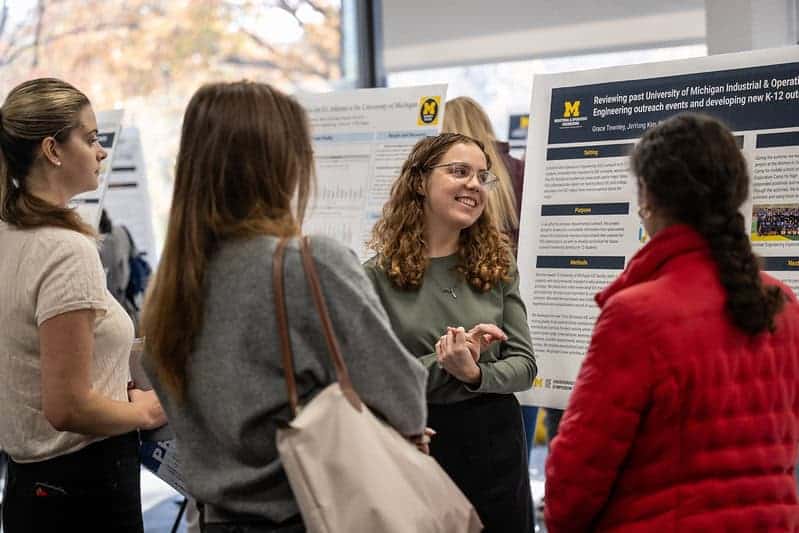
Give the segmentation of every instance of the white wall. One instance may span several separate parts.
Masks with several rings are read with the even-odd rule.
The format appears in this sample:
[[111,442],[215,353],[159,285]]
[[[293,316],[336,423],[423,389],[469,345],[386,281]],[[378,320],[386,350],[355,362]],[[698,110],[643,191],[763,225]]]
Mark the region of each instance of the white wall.
[[439,0],[383,0],[385,66],[387,71],[394,71],[534,58],[562,56],[609,51],[654,48],[686,44],[704,44],[706,39],[705,0],[616,0],[610,1],[566,0],[464,0],[443,2]]

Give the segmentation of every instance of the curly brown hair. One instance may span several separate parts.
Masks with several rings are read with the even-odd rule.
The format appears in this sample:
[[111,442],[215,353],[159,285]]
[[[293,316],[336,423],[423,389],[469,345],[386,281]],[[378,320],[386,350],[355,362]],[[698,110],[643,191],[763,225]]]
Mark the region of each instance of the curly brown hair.
[[[420,288],[429,260],[425,254],[426,244],[424,237],[424,197],[421,191],[432,170],[450,148],[457,144],[473,144],[482,150],[489,169],[492,163],[482,143],[470,137],[455,133],[443,133],[436,136],[423,138],[416,144],[403,165],[400,175],[392,186],[389,200],[384,205],[382,215],[373,228],[368,246],[377,252],[376,264],[387,276],[393,285],[401,289],[414,290]],[[486,209],[473,225],[461,231],[457,253],[459,257],[456,269],[476,290],[487,292],[498,282],[510,280],[510,271],[512,267],[512,253],[508,237],[499,230],[494,213]]]

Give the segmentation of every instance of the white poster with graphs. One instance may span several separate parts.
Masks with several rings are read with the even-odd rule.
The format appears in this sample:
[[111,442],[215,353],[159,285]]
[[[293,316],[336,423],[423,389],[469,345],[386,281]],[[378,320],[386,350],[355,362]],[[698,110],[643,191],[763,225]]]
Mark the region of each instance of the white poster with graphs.
[[95,190],[80,194],[71,200],[70,207],[74,207],[84,221],[95,229],[99,226],[105,194],[108,186],[108,182],[113,163],[114,153],[119,137],[124,110],[110,110],[108,111],[101,111],[96,114],[98,141],[108,154],[106,159],[102,162],[98,178],[98,186]]
[[750,200],[742,207],[756,252],[764,258],[765,270],[799,291],[799,47],[793,47],[535,77],[534,83],[518,255],[522,296],[526,302],[532,339],[540,370],[531,390],[520,396],[524,404],[564,408],[584,357],[599,310],[592,297],[616,278],[647,238],[637,217],[636,182],[629,168],[629,155],[644,130],[675,114],[686,111],[707,113],[720,119],[732,129],[749,166],[751,181]]
[[298,94],[297,98],[307,111],[311,122],[316,168],[317,192],[309,207],[303,229],[305,234],[324,234],[335,238],[352,248],[362,261],[371,256],[365,244],[405,160],[417,141],[426,136],[437,135],[440,131],[446,96],[446,85],[384,89],[368,89],[320,94]]

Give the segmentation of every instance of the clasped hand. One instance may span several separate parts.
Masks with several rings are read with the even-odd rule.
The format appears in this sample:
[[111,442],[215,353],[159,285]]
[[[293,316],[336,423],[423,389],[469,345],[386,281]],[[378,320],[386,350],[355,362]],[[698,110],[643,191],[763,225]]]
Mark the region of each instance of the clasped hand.
[[475,384],[481,381],[481,371],[478,363],[481,353],[496,341],[503,341],[508,339],[501,329],[492,324],[478,324],[467,332],[463,327],[448,327],[446,332],[435,345],[438,365],[459,380],[471,384]]

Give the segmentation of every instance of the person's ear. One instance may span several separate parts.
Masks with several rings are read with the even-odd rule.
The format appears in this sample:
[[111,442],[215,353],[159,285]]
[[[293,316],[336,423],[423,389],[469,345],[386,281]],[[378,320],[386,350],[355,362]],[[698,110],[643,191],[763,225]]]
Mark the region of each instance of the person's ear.
[[47,161],[54,166],[59,167],[62,165],[61,158],[60,149],[56,140],[52,137],[47,136],[43,139],[40,146],[42,154]]

